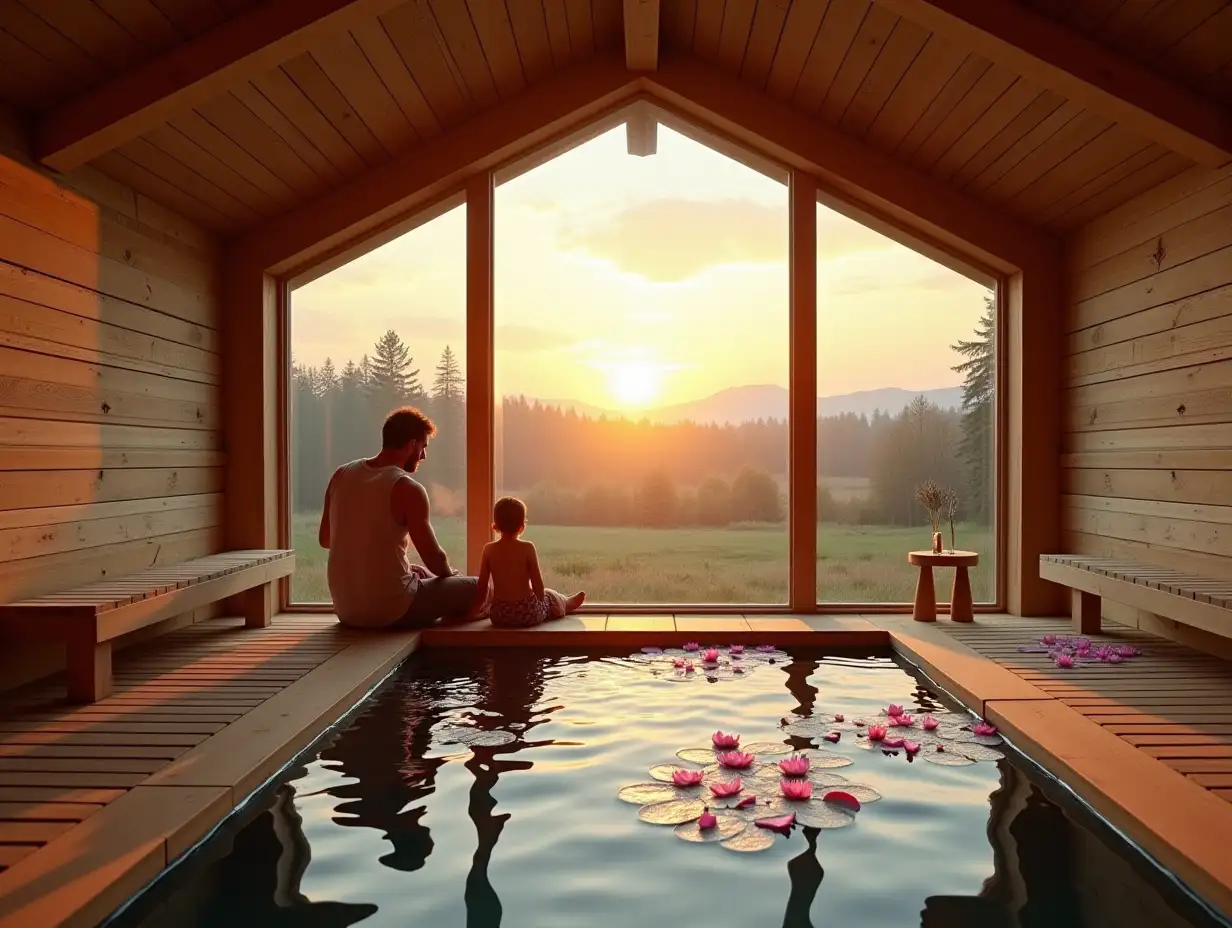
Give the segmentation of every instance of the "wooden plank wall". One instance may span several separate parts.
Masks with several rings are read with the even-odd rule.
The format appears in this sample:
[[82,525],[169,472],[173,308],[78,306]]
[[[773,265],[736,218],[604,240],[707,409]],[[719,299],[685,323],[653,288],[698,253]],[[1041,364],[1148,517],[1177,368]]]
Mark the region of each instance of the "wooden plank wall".
[[[224,464],[221,424],[218,260],[214,240],[196,226],[127,187],[88,169],[56,179],[30,165],[25,153],[23,127],[6,114],[0,134],[0,601],[11,601],[162,563],[171,563],[221,550]],[[0,690],[60,669],[61,649],[13,647],[0,641]],[[166,623],[162,631],[204,615],[206,611]]]
[[[1232,167],[1215,170],[1192,169],[1084,226],[1066,241],[1069,293],[1066,331],[1065,450],[1063,457],[1063,518],[1066,552],[1121,556],[1232,580]],[[1232,643],[1106,602],[1105,615],[1232,657]]]

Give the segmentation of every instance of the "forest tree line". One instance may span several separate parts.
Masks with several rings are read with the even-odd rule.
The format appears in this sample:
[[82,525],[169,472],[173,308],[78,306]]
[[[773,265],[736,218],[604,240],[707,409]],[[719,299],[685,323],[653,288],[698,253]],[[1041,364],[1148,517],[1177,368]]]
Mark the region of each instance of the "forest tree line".
[[[781,420],[759,420],[733,425],[652,422],[621,417],[590,416],[520,397],[505,397],[497,410],[497,489],[521,493],[538,524],[670,526],[784,521],[788,426]],[[818,508],[823,521],[885,525],[914,525],[928,521],[914,497],[914,486],[928,478],[956,488],[963,498],[963,519],[987,523],[991,517],[993,468],[994,332],[992,299],[972,339],[952,346],[961,359],[953,368],[965,378],[962,410],[942,409],[919,395],[901,412],[817,417],[817,476],[867,479],[869,492],[841,498],[819,485]],[[391,329],[375,344],[371,353],[338,369],[329,359],[319,367],[292,364],[291,428],[293,506],[298,511],[317,512],[330,474],[341,463],[376,453],[383,416],[401,404],[417,405],[437,423],[438,431],[417,476],[429,489],[437,515],[457,515],[465,498],[465,380],[454,352],[447,346],[429,377],[421,374],[407,344]]]

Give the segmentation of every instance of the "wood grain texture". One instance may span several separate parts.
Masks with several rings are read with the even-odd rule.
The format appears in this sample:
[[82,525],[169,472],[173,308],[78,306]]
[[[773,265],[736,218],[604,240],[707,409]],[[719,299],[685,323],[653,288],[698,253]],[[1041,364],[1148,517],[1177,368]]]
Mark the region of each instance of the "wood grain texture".
[[[54,179],[32,164],[24,150],[9,148],[0,153],[0,408],[4,477],[0,482],[0,602],[12,602],[158,564],[171,564],[219,550],[223,510],[221,356],[218,254],[212,235],[122,183],[88,168]],[[0,690],[55,671],[63,660],[54,647],[7,644],[0,659]],[[172,626],[213,613],[202,609],[171,620]],[[185,150],[196,143],[177,133]]]
[[[1062,511],[1065,553],[1120,558],[1222,580],[1232,579],[1232,547],[1227,543],[1232,486],[1226,479],[1232,457],[1232,165],[1218,170],[1193,169],[1179,174],[1071,233],[1066,242],[1068,297],[1065,320],[1063,425],[1065,430]],[[1104,602],[1105,615],[1222,653],[1225,648],[1201,631],[1188,630],[1140,605]]]

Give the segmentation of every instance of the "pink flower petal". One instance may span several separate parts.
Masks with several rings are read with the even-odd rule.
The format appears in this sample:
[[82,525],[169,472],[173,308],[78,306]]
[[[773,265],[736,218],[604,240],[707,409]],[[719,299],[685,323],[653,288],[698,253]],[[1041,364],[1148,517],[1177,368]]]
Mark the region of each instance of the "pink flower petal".
[[833,743],[839,742],[840,738],[840,732],[832,731],[823,736],[826,741]]
[[908,756],[913,756],[919,752],[921,747],[919,743],[909,740],[904,740],[902,745]]
[[904,739],[897,737],[892,738],[884,738],[882,741],[882,745],[887,748],[902,748],[905,743]]
[[926,731],[933,731],[939,727],[939,721],[929,714],[923,717],[921,722],[922,728]]
[[886,714],[892,718],[903,714],[903,706],[892,704],[887,707]]
[[755,804],[756,802],[756,796],[751,795],[743,798],[738,802],[736,803],[735,808],[740,809],[746,808]]
[[736,795],[741,792],[743,784],[740,777],[736,776],[733,780],[724,782],[722,781],[714,783],[710,786],[711,792],[717,797],[724,798]]
[[700,817],[698,821],[698,827],[702,830],[706,830],[717,826],[717,817],[707,808]]
[[860,803],[857,798],[846,792],[840,790],[828,791],[822,798],[824,802],[833,803],[847,807],[854,811],[859,811],[861,807]]
[[739,735],[726,733],[717,730],[712,736],[712,741],[715,747],[721,749],[733,749],[739,746]]
[[788,834],[795,820],[795,813],[789,813],[785,815],[760,819],[755,820],[754,824],[758,827],[778,832],[784,834]]

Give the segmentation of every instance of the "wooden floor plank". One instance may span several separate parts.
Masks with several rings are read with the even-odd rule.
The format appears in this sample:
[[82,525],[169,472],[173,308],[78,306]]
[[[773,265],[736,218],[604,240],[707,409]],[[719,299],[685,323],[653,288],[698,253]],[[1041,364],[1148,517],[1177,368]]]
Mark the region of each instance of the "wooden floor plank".
[[56,822],[54,821],[75,822],[82,821],[102,808],[103,804],[42,802],[0,802],[0,821],[18,821],[22,820]]

